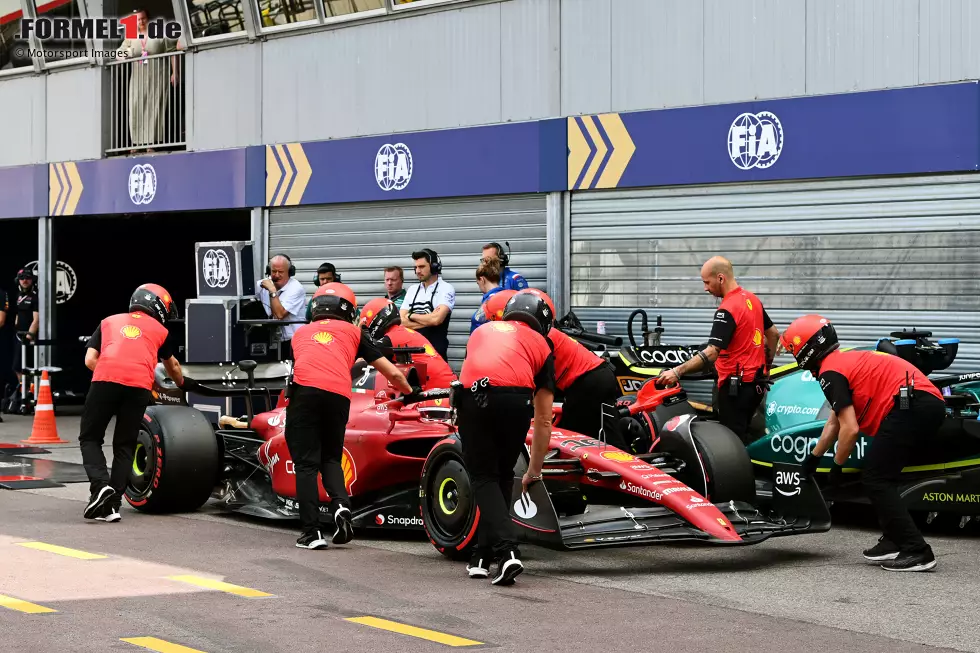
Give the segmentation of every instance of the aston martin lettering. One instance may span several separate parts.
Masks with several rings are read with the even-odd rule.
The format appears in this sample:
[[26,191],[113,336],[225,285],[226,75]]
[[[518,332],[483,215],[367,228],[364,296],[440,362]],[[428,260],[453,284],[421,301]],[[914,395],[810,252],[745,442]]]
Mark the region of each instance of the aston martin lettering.
[[922,501],[943,502],[976,503],[980,503],[980,494],[945,493],[933,492],[923,494]]

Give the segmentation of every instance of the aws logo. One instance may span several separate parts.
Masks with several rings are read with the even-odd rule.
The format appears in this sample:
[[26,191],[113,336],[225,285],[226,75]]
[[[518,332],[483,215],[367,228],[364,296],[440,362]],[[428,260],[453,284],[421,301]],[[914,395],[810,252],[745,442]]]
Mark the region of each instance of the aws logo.
[[125,325],[120,331],[121,334],[128,339],[132,339],[134,340],[140,338],[142,334],[142,332],[140,328],[134,325]]
[[325,345],[329,345],[333,342],[334,338],[330,333],[321,331],[316,333],[312,337],[312,339],[319,344]]

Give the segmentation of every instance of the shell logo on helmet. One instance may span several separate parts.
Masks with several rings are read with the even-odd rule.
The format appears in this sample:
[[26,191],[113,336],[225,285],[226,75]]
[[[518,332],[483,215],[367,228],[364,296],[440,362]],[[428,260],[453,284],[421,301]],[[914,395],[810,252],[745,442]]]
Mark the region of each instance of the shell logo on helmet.
[[140,328],[133,325],[125,325],[120,331],[123,336],[129,339],[138,339],[143,334]]
[[312,339],[319,344],[328,345],[334,340],[333,335],[327,332],[320,331],[312,335]]

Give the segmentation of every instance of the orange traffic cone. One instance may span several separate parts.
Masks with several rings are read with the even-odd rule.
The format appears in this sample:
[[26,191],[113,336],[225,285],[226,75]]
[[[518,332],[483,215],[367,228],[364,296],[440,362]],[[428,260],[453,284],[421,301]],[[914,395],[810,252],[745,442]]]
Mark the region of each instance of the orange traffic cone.
[[34,409],[35,415],[30,438],[20,442],[31,444],[67,444],[70,442],[60,439],[58,434],[54,412],[53,399],[50,386],[48,371],[43,370],[38,401]]

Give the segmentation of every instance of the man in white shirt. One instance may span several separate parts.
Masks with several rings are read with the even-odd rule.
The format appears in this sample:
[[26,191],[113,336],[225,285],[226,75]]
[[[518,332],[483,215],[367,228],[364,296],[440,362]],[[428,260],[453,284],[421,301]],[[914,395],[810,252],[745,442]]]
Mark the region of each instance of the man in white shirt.
[[301,283],[294,278],[295,268],[287,255],[279,254],[272,258],[266,270],[266,277],[256,284],[255,294],[265,309],[267,315],[277,320],[296,323],[285,324],[279,328],[280,336],[280,360],[292,360],[291,338],[304,320],[304,312],[306,304],[305,291]]
[[433,250],[425,248],[412,254],[419,283],[412,286],[407,289],[400,311],[402,326],[413,329],[425,336],[443,359],[448,360],[448,329],[456,295],[454,287],[440,277],[442,265],[437,253]]

